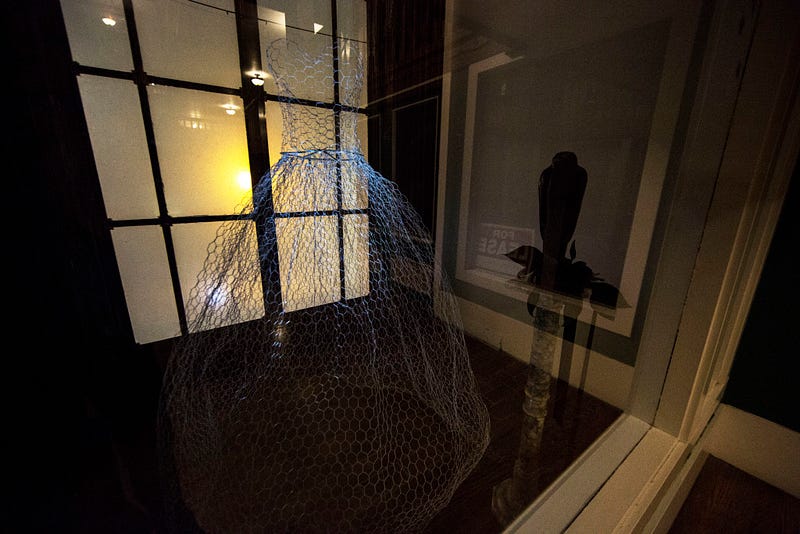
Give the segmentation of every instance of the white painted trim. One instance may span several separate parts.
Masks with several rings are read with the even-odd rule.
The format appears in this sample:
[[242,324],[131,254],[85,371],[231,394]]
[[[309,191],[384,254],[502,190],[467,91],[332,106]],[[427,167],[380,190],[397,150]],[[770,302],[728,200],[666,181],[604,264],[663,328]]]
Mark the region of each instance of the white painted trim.
[[634,532],[646,532],[652,534],[667,534],[681,509],[697,478],[709,454],[699,446],[691,449],[690,454],[679,470],[672,483],[667,489],[661,499],[655,502],[655,509],[644,525],[638,525]]
[[[677,437],[689,441],[696,440],[716,408],[724,388],[781,209],[783,200],[800,147],[800,95],[793,95],[800,76],[800,65],[796,61],[800,43],[793,50],[785,45],[800,36],[797,14],[793,18],[778,8],[780,2],[764,4],[749,57],[718,177],[715,195],[709,211],[684,315],[670,373],[665,389],[665,398],[676,404],[676,412],[682,416]],[[686,390],[687,382],[692,385],[689,393],[677,393]]]
[[[678,474],[679,467],[685,464],[685,459],[690,448],[686,443],[676,439],[663,432],[661,438],[667,437],[669,447],[659,463],[615,527],[613,532],[620,534],[630,532],[640,532],[644,524],[648,521],[660,500],[667,492]],[[650,431],[661,433],[657,428]]]
[[501,53],[472,64],[468,68],[464,136],[464,146],[462,160],[462,172],[458,232],[456,278],[461,278],[465,268],[466,247],[468,227],[468,219],[474,136],[475,111],[477,99],[477,77],[482,72],[509,63],[514,60],[505,53]]
[[[751,158],[757,166],[738,231],[713,320],[703,351],[703,356],[690,398],[686,417],[683,422],[681,436],[687,436],[691,439],[702,431],[716,408],[725,386],[758,283],[780,213],[793,168],[800,151],[800,94],[796,94],[789,112],[776,117],[778,125],[772,124],[773,136],[779,129],[783,134],[776,157]],[[799,66],[793,71],[794,78],[790,86],[798,86]]]
[[706,432],[705,450],[714,456],[800,499],[800,434],[770,421],[728,405],[721,403]]
[[603,485],[647,433],[651,427],[637,418],[623,415],[602,435],[505,530],[505,534],[518,533],[530,533],[543,534],[564,532],[579,512],[592,500],[598,488]]
[[[665,224],[663,241],[659,250],[653,252],[658,257],[638,353],[648,355],[637,360],[636,375],[631,393],[630,413],[645,420],[654,421],[654,425],[677,437],[700,354],[689,349],[697,337],[706,335],[698,325],[707,324],[717,295],[699,297],[707,285],[697,282],[698,263],[705,250],[701,249],[709,211],[718,179],[719,163],[722,159],[735,109],[739,83],[736,71],[737,62],[747,55],[749,40],[736,31],[745,11],[749,14],[749,3],[744,0],[727,0],[716,5],[710,20],[705,49],[694,94],[690,93],[690,111],[675,173],[670,205],[662,207]],[[710,270],[717,274],[724,266],[728,257],[713,256],[717,264]]]
[[661,486],[662,479],[673,467],[676,455],[682,453],[682,445],[672,436],[655,428],[650,428],[642,439],[626,458],[591,501],[573,522],[565,532],[572,534],[583,533],[597,533],[628,532],[626,521],[636,520],[646,503],[644,499]]

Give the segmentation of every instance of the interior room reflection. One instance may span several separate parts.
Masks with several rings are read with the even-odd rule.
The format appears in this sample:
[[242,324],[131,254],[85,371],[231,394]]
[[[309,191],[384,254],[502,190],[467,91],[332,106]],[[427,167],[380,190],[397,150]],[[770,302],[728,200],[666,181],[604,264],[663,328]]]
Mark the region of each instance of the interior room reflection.
[[[557,347],[561,366],[569,369],[577,338],[585,347],[584,375],[593,343],[579,327],[577,303],[585,298],[609,317],[616,305],[614,287],[597,276],[580,256],[582,246],[573,242],[586,189],[594,191],[574,151],[554,152],[536,187],[512,200],[537,223],[515,249],[502,250],[503,261],[521,268],[515,280],[530,292],[519,306],[535,329],[527,364],[483,342],[467,329],[465,342],[446,349],[424,349],[443,333],[420,333],[443,320],[461,329],[456,294],[449,293],[449,252],[438,258],[434,237],[444,243],[453,239],[436,228],[443,214],[436,198],[442,119],[459,111],[444,108],[442,77],[444,2],[431,3],[425,10],[396,11],[374,4],[345,0],[302,3],[175,0],[162,8],[144,0],[91,3],[65,0],[61,3],[134,336],[141,343],[164,343],[181,334],[167,369],[166,416],[174,448],[161,451],[172,461],[185,500],[174,517],[195,516],[189,523],[211,531],[249,523],[261,507],[245,494],[209,500],[200,479],[212,481],[232,472],[254,494],[268,493],[258,474],[239,472],[236,461],[253,463],[258,446],[280,445],[267,420],[257,416],[269,389],[256,387],[275,371],[228,361],[232,345],[241,344],[239,359],[250,362],[260,342],[276,361],[318,361],[332,341],[342,361],[351,361],[343,347],[407,347],[397,358],[411,360],[417,346],[425,365],[409,365],[412,387],[397,378],[386,379],[401,391],[446,391],[455,387],[435,362],[449,354],[467,358],[458,392],[467,395],[472,374],[493,422],[489,444],[475,438],[477,456],[468,456],[452,488],[417,453],[421,479],[407,482],[407,495],[426,496],[419,527],[457,529],[469,524],[493,531],[508,523],[617,416],[620,410],[550,374]],[[351,376],[359,364],[353,360],[351,369],[319,367],[321,383],[301,379],[307,405],[338,401],[337,406],[359,406],[358,387],[335,388],[325,376]],[[317,496],[288,495],[293,507],[317,508],[316,520],[349,525],[347,498],[324,497],[337,479],[320,475]],[[398,29],[423,22],[431,27],[403,58],[380,55],[397,47]],[[396,184],[400,197],[372,178],[358,148],[376,169]],[[392,369],[377,354],[367,359],[373,382]],[[433,307],[434,314],[405,310],[400,294]],[[479,412],[443,417],[454,432]],[[371,451],[374,443],[357,432],[347,446]],[[387,327],[415,319],[416,328],[387,336]],[[360,480],[359,506],[369,508],[367,481]],[[478,155],[501,139],[482,138],[473,147]],[[366,326],[373,332],[370,346],[356,341]],[[351,460],[341,449],[333,448],[334,464]],[[366,78],[369,91],[358,92],[350,83]],[[234,523],[220,503],[240,508]],[[211,419],[200,421],[178,413],[204,413]],[[512,380],[517,388],[497,388],[500,380]],[[122,118],[130,126],[123,135],[116,126]],[[214,448],[217,442],[236,444],[232,450]],[[344,477],[336,487],[356,486]],[[390,402],[377,413],[393,414]],[[569,60],[560,71],[571,77]],[[201,428],[217,429],[203,439]],[[541,250],[532,238],[544,237]],[[351,472],[369,474],[363,465]],[[519,164],[513,172],[531,172]],[[306,445],[293,444],[295,455]]]
[[500,534],[515,523],[627,417],[638,386],[659,402],[667,370],[651,371],[655,355],[641,349],[656,320],[650,312],[659,277],[693,96],[702,70],[714,2],[591,0],[573,11],[557,0],[491,6],[476,0],[47,0],[23,9],[27,24],[48,37],[31,50],[48,69],[48,128],[38,133],[57,154],[47,168],[43,206],[63,201],[63,225],[45,231],[62,237],[66,281],[58,280],[58,313],[79,350],[78,380],[64,380],[79,407],[73,420],[81,450],[63,464],[74,472],[61,506],[30,518],[90,532],[391,532]]

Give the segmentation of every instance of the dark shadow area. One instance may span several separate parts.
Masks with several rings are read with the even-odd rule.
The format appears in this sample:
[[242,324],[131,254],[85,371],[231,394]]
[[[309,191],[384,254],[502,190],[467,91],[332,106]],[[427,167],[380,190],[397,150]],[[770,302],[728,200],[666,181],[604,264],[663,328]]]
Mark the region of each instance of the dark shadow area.
[[800,209],[800,183],[797,163],[795,168],[777,225],[734,360],[722,402],[759,416],[800,433],[800,413],[797,409],[800,396],[795,385],[797,378],[797,358],[800,335],[796,322],[798,315],[795,309],[800,301],[800,272],[797,267],[796,252],[798,221]]
[[800,532],[800,500],[758,479],[713,456],[709,456],[670,530],[670,534],[689,534],[719,532],[729,534],[790,534]]
[[[78,429],[80,454],[70,467],[76,475],[75,484],[66,495],[41,504],[53,527],[62,532],[73,531],[87,534],[115,532],[135,534],[166,533],[162,512],[161,491],[156,452],[155,413],[143,408],[155,404],[157,395],[152,387],[133,397],[143,404],[134,412],[121,409],[115,413],[87,410],[82,426]],[[424,532],[490,533],[503,531],[491,510],[492,488],[509,475],[517,457],[523,418],[520,410],[523,400],[527,365],[505,353],[467,337],[467,346],[480,393],[486,403],[492,423],[490,444],[476,468],[458,488],[447,506],[434,517]],[[540,469],[536,483],[536,495],[553,481],[620,415],[621,411],[586,393],[554,380],[551,385],[549,417],[545,421],[540,450]],[[167,343],[145,346],[141,356],[163,355],[169,348]],[[138,383],[158,382],[159,374],[155,364],[147,373]],[[43,517],[30,518],[29,526],[39,524]],[[561,417],[556,416],[555,406],[562,406]],[[139,423],[133,423],[130,418],[140,419]]]

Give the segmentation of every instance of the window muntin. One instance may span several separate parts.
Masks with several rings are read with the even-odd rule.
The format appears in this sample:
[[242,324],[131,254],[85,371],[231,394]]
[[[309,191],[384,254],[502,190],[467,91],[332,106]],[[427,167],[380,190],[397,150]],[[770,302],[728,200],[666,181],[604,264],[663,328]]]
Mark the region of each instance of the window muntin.
[[[164,4],[150,0],[131,0],[127,14],[122,1],[61,1],[91,136],[115,247],[128,303],[136,341],[143,344],[188,332],[193,317],[187,317],[186,303],[215,227],[222,222],[237,224],[241,210],[250,197],[251,174],[245,120],[235,9],[233,0],[178,0]],[[310,46],[329,46],[333,29],[330,0],[310,2],[258,2],[259,41],[242,43],[263,55],[267,43],[278,37],[289,37]],[[343,250],[354,259],[344,259],[345,284],[353,286],[343,291],[338,277],[328,293],[351,299],[366,293],[364,279],[354,265],[366,266],[367,235],[361,231],[360,217],[344,224],[345,239],[340,243],[338,233],[330,244],[338,258]],[[267,140],[265,168],[279,160],[282,130],[276,87],[264,70],[258,73],[265,78],[265,96]],[[363,1],[342,0],[337,21],[343,23],[341,35],[353,31],[364,37],[366,16]],[[366,207],[365,188],[348,182],[344,174],[343,204],[330,209],[358,210]],[[331,88],[311,101],[303,101],[296,105],[316,105],[333,119],[333,64],[330,65]],[[149,254],[161,240],[159,252],[153,252],[158,274],[152,277],[134,252],[140,247]],[[366,118],[358,112],[358,128],[366,154]],[[143,311],[152,306],[163,307],[164,318],[156,320]],[[263,301],[254,306],[253,317],[263,315]],[[114,25],[102,22],[109,13]],[[246,81],[255,73],[244,71]]]

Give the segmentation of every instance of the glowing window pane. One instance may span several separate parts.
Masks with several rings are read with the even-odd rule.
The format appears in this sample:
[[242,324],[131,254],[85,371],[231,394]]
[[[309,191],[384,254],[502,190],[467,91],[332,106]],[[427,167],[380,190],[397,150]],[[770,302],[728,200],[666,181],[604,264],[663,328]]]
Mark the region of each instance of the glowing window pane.
[[86,75],[77,77],[97,170],[100,181],[107,214],[113,219],[125,219],[157,217],[158,210],[139,98],[135,85],[130,81]]
[[[254,223],[247,221],[230,221],[223,223],[212,222],[174,225],[172,229],[177,263],[184,301],[187,305],[191,299],[208,299],[212,304],[208,309],[216,314],[213,319],[206,319],[205,325],[216,327],[225,326],[238,322],[256,319],[264,316],[263,294],[258,255],[257,240]],[[212,255],[207,259],[209,250],[206,245],[214,241],[220,227],[228,227],[226,235],[237,235],[245,245],[241,249],[235,265],[231,265],[230,272],[236,276],[237,283],[233,285],[224,280],[214,281],[217,285],[213,287],[195,287],[198,277],[206,262],[218,261],[219,257]],[[192,314],[200,308],[196,306],[186,306],[190,327],[196,319]],[[219,242],[211,245],[210,250],[221,251]],[[235,316],[237,320],[231,320],[230,316]]]
[[280,167],[280,171],[272,176],[272,189],[275,212],[282,213],[332,210],[338,208],[337,201],[336,181],[327,177],[329,173],[336,172],[336,168],[331,159],[322,156],[318,158],[294,158]]
[[369,244],[368,237],[369,227],[367,215],[361,214],[343,216],[344,255],[345,273],[345,297],[349,299],[367,295],[369,291]]
[[241,180],[242,173],[249,173],[249,162],[241,98],[232,96],[163,86],[149,86],[148,91],[160,166],[169,214],[180,215],[235,214],[242,203],[250,200],[250,191],[247,183]]
[[[331,16],[329,0],[307,0],[300,2],[293,0],[259,0],[259,26],[262,55],[262,65],[268,64],[265,54],[266,49],[275,39],[287,38],[295,42],[313,58],[331,46]],[[322,86],[315,84],[307,85],[297,84],[295,96],[316,101],[333,102],[333,83]],[[328,75],[332,81],[333,65],[332,61],[328,55],[329,65],[307,65],[309,72],[313,72],[316,78],[324,70],[329,69]],[[271,93],[278,93],[273,77],[267,76],[264,88]]]
[[339,35],[345,38],[358,40],[363,42],[367,42],[366,3],[362,0],[337,0],[337,26]]
[[205,0],[201,3],[187,0],[133,0],[144,68],[148,74],[234,88],[241,87],[241,77],[233,0]]
[[128,71],[133,69],[128,33],[122,0],[61,0],[61,6],[69,41],[72,58],[82,65]]
[[[314,119],[313,124],[315,131],[319,124],[326,124],[330,132],[322,134],[326,144],[334,147],[333,136],[334,120],[333,111],[322,108],[314,108],[293,104],[280,104],[269,100],[266,104],[266,119],[269,155],[271,166],[278,162],[284,149],[283,128],[284,121],[282,107],[287,106],[287,119],[293,126],[292,137],[286,140],[289,149],[302,148],[291,144],[303,144],[303,125],[299,123],[301,119],[307,118],[311,108]],[[341,131],[351,131],[355,130],[360,148],[360,152],[366,159],[368,154],[368,146],[367,115],[360,113],[341,112]],[[320,138],[320,133],[316,131],[308,137],[316,139]],[[341,148],[347,150],[355,150],[355,146],[342,146]],[[345,139],[345,141],[352,144],[352,140]]]
[[180,335],[180,329],[164,241],[161,228],[153,226],[146,227],[127,227],[117,228],[112,231],[112,237],[134,335],[137,343],[147,343]]
[[313,217],[299,217],[279,218],[275,220],[277,238],[283,306],[285,311],[292,311],[339,301],[341,296],[340,278],[339,245],[337,231],[337,216],[315,216]]

